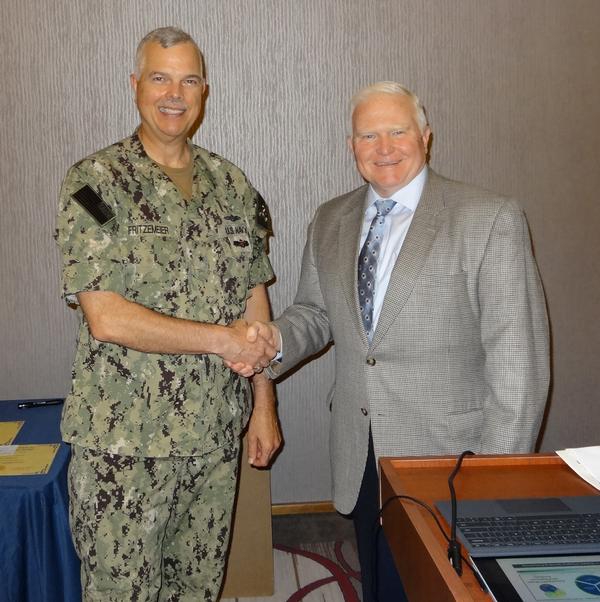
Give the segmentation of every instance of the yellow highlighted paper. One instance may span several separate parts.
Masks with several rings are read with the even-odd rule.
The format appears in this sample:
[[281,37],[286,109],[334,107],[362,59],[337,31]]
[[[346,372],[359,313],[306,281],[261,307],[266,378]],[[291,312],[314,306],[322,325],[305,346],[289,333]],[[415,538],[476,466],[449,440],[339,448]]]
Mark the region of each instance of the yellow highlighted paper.
[[9,445],[0,446],[0,476],[42,475],[47,473],[61,444],[57,443],[55,444]]
[[10,445],[14,440],[24,423],[24,421],[12,421],[10,422],[0,422],[0,445]]

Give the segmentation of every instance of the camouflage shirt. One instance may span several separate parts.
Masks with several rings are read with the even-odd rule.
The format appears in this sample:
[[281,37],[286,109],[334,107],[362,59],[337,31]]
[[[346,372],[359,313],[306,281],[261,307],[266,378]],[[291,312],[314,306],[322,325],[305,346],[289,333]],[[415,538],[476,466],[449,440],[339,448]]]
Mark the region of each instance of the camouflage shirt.
[[[266,238],[270,228],[267,207],[239,169],[220,157],[190,143],[194,164],[192,202],[185,202],[173,183],[145,152],[136,134],[73,165],[64,180],[60,198],[56,237],[63,254],[63,293],[69,301],[79,291],[111,291],[163,314],[203,322],[227,324],[243,315],[249,290],[273,276],[266,252]],[[211,355],[179,355],[146,353],[93,339],[82,317],[73,369],[73,384],[62,415],[63,439],[84,446],[124,455],[155,457],[201,455],[218,447],[238,436],[249,415],[249,382],[226,368],[219,357]]]

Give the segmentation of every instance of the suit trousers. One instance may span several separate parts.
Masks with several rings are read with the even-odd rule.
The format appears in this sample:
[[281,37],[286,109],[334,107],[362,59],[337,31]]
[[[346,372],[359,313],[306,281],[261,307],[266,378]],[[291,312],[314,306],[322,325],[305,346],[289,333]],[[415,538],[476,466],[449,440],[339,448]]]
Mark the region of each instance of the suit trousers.
[[402,602],[407,600],[401,580],[396,568],[388,543],[382,529],[379,524],[379,481],[371,433],[369,431],[369,447],[366,465],[357,502],[350,516],[354,522],[360,565],[363,596],[363,602]]

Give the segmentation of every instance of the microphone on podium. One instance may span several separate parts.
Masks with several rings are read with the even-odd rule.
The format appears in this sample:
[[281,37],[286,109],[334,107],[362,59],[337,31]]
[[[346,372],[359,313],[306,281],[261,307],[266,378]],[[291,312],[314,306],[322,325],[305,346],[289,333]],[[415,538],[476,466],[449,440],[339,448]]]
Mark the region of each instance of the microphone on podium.
[[448,544],[448,557],[451,564],[460,577],[462,574],[462,554],[461,545],[456,536],[457,520],[457,504],[456,495],[453,482],[455,477],[459,471],[464,457],[468,455],[476,455],[471,450],[465,450],[459,455],[456,465],[448,479],[448,485],[450,493],[451,507],[451,521],[450,538]]

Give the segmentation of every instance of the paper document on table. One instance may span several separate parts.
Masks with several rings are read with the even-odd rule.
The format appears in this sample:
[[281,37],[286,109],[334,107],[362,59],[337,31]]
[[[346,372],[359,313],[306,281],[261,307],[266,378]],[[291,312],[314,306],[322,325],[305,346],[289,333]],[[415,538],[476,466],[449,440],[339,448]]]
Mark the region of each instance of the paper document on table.
[[600,490],[600,446],[590,446],[592,447],[572,448],[557,451],[556,453],[582,478],[597,489]]
[[6,422],[2,421],[4,422],[0,422],[0,445],[10,445],[14,440],[16,436],[22,427],[25,421],[14,421]]
[[14,476],[47,474],[51,466],[55,456],[60,446],[60,442],[55,444],[41,444],[4,446],[0,446],[0,476]]

